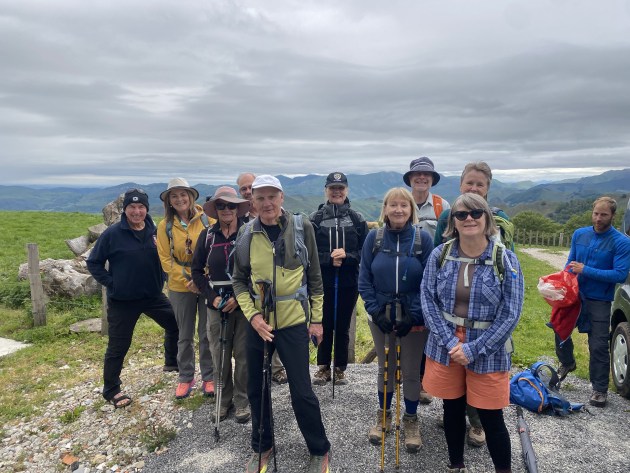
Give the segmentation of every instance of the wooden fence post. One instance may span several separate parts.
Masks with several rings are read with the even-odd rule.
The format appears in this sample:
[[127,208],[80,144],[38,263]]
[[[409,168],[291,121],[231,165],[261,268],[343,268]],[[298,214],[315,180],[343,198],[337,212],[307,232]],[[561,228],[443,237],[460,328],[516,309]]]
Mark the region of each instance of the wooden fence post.
[[32,307],[34,326],[46,326],[46,308],[43,288],[39,266],[39,254],[37,244],[33,243],[27,243],[28,259],[28,267],[30,287],[31,293]]
[[349,335],[348,358],[348,363],[355,363],[356,355],[355,349],[356,341],[356,315],[357,311],[355,304],[351,317],[351,322],[349,330]]

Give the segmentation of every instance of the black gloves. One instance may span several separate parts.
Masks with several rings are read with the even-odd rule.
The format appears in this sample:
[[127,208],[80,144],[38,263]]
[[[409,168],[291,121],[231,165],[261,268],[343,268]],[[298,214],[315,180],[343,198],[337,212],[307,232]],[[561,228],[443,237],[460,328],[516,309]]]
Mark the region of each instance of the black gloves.
[[387,312],[384,306],[378,313],[372,316],[372,320],[374,324],[376,324],[379,329],[385,334],[390,334],[393,330],[393,325],[391,321],[387,316]]
[[406,318],[402,318],[404,319],[400,321],[396,324],[395,330],[398,337],[403,337],[407,335],[410,331],[413,326],[413,322],[410,320],[406,320]]
[[413,320],[411,314],[407,308],[401,304],[401,319],[396,322],[395,327],[396,335],[399,337],[403,337],[407,335],[410,331],[413,326]]

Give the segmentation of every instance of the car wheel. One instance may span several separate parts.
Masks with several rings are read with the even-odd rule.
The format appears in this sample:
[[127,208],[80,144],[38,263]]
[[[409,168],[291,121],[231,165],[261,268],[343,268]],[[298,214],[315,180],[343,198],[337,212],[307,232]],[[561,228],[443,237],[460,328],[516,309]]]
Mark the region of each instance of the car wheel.
[[630,397],[630,366],[629,362],[630,354],[630,323],[623,322],[618,324],[613,334],[611,345],[611,371],[614,384],[618,393],[625,397]]

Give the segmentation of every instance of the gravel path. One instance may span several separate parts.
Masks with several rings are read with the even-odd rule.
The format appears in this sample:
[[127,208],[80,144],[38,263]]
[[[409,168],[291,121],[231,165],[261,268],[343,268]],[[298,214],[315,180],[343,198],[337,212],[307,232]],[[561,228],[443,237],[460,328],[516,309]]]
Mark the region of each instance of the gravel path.
[[569,251],[565,250],[551,252],[545,249],[539,248],[521,248],[520,251],[527,254],[532,256],[537,259],[545,261],[559,270],[564,269],[568,257]]
[[[525,417],[532,432],[532,439],[541,472],[565,472],[584,471],[627,472],[630,447],[630,402],[611,392],[608,407],[604,409],[591,408],[589,413],[576,413],[564,419],[526,412]],[[347,373],[351,383],[346,386],[336,387],[335,400],[331,400],[331,386],[314,387],[320,401],[328,437],[333,446],[331,472],[377,472],[380,464],[380,448],[370,445],[367,439],[368,428],[374,420],[376,404],[375,393],[376,364],[349,366]],[[249,443],[251,423],[240,425],[235,422],[233,415],[220,424],[221,440],[215,445],[213,434],[215,426],[209,421],[213,405],[207,404],[193,414],[190,427],[182,430],[164,454],[151,456],[146,462],[144,473],[173,472],[191,473],[212,472],[241,472],[251,452]],[[308,453],[290,407],[288,386],[273,386],[273,400],[279,472],[306,472]],[[445,471],[447,456],[443,430],[436,424],[441,412],[441,402],[436,400],[429,405],[420,406],[419,413],[424,446],[419,453],[411,455],[402,450],[400,471],[433,472]],[[511,436],[514,472],[525,472],[521,458],[520,441],[517,434],[515,409],[511,406],[505,410],[506,423]],[[478,449],[466,446],[465,456],[470,472],[493,472],[492,464],[486,448]],[[590,384],[570,375],[564,383],[564,393],[574,402],[586,402],[590,394]],[[394,471],[394,435],[388,435],[386,453],[387,471]]]

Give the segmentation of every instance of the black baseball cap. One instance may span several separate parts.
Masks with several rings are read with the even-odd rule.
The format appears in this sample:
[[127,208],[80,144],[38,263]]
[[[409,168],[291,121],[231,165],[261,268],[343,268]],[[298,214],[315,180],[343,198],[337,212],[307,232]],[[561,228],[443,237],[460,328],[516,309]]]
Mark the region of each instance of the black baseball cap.
[[332,185],[340,185],[348,187],[348,183],[346,175],[340,172],[333,172],[328,175],[326,179],[325,187],[328,187]]

